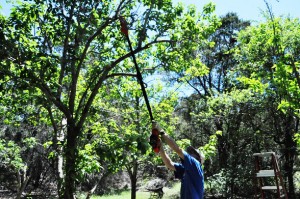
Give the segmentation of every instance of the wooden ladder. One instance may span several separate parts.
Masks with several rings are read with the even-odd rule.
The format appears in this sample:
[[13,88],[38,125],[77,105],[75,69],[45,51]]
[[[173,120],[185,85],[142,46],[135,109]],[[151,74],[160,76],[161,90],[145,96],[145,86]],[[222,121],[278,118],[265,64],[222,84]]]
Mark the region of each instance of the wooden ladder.
[[[253,154],[255,161],[255,197],[260,196],[257,192],[258,187],[260,191],[260,195],[262,199],[266,198],[266,196],[265,191],[269,190],[273,191],[277,191],[277,195],[278,199],[283,198],[288,199],[288,198],[285,187],[284,188],[283,180],[278,163],[275,153],[276,152],[264,152],[260,153],[255,153]],[[275,183],[275,187],[273,183],[273,185],[268,185],[266,181],[268,180],[265,178],[271,178],[269,177],[274,178]],[[267,163],[269,162],[266,162],[267,158],[270,162],[266,165],[267,164],[263,165],[263,163]]]

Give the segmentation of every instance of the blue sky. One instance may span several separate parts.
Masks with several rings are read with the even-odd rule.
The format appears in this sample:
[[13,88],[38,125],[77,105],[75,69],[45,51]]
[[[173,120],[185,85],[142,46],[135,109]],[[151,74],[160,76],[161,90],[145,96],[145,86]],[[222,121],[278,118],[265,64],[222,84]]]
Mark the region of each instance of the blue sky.
[[[220,15],[224,15],[229,12],[236,12],[240,18],[246,20],[250,20],[254,22],[264,21],[264,16],[260,13],[267,10],[267,8],[264,0],[172,0],[175,2],[182,2],[187,5],[188,4],[195,4],[200,12],[203,5],[204,5],[212,1],[216,4],[216,14],[220,16]],[[296,17],[300,18],[300,10],[299,12],[300,4],[300,0],[266,0],[271,8],[274,15],[279,16],[283,15],[286,16],[290,16],[294,18]]]
[[[246,20],[250,20],[256,22],[263,21],[264,19],[261,13],[262,10],[265,11],[266,7],[264,0],[173,0],[175,3],[180,1],[187,5],[190,4],[195,4],[200,12],[203,6],[211,1],[216,4],[216,15],[223,15],[229,12],[236,12],[240,18]],[[275,16],[285,15],[286,16],[296,17],[300,18],[300,10],[299,12],[300,4],[300,0],[266,0],[270,5]],[[7,6],[6,0],[1,0],[0,6],[1,4],[2,9],[0,10],[2,14],[8,15],[10,10],[11,6]]]
[[0,6],[1,6],[0,12],[2,13],[0,14],[3,14],[7,16],[8,15],[10,11],[9,11],[11,7],[11,6],[6,3],[6,0],[1,0]]

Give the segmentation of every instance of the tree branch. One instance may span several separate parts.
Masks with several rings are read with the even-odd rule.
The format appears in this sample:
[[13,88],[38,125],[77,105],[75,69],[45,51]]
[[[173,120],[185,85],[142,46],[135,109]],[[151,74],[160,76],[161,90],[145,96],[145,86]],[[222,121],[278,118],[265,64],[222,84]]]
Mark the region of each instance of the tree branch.
[[[58,84],[61,85],[64,77],[65,67],[66,69],[67,52],[69,47],[68,42],[70,34],[72,17],[73,17],[74,6],[73,6],[70,12],[70,16],[68,18],[68,23],[67,27],[66,34],[64,41],[64,45],[61,62],[61,69]],[[60,96],[61,96],[62,89],[60,86],[57,91],[57,95]],[[60,6],[62,9],[62,15],[65,16],[63,13],[63,5],[60,5]]]
[[114,74],[107,75],[106,79],[113,77],[120,76],[126,76],[137,77],[137,75],[136,74],[128,73],[112,73]]
[[[101,75],[96,75],[99,77],[98,81],[92,91],[85,106],[84,106],[80,120],[78,123],[78,128],[82,128],[82,126],[85,120],[88,115],[88,111],[91,106],[94,99],[96,95],[104,80],[106,80],[109,72],[118,64],[131,56],[131,52],[128,53],[122,56],[113,62],[111,64],[104,67],[103,72]],[[157,40],[149,43],[142,47],[137,49],[132,52],[134,54],[136,54],[148,48],[152,45],[159,43],[164,43],[173,42],[170,40],[161,40],[157,41]]]

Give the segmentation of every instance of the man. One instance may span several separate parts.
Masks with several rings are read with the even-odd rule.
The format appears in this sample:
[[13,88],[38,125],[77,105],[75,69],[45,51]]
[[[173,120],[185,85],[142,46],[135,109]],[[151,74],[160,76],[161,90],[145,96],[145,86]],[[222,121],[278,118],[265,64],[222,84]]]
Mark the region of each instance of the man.
[[[163,142],[160,142],[158,144],[160,149],[159,153],[163,161],[167,168],[174,171],[175,177],[181,179],[181,199],[203,199],[204,193],[204,178],[203,173],[202,166],[204,159],[204,157],[198,153],[196,149],[191,146],[187,147],[186,151],[182,150],[171,137],[164,132],[160,131],[161,138]],[[163,143],[164,141],[172,150],[176,152],[181,159],[182,163],[174,163],[164,151]],[[155,125],[154,128],[158,128]]]

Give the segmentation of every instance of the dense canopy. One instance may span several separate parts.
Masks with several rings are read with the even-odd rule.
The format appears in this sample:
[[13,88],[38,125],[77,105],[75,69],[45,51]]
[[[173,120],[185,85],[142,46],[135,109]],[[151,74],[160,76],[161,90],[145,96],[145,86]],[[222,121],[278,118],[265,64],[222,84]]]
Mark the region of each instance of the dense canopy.
[[[158,175],[157,167],[162,164],[149,145],[151,123],[132,57],[133,53],[141,73],[155,120],[184,147],[191,143],[206,155],[205,169],[206,196],[216,195],[227,198],[254,196],[253,171],[253,153],[272,150],[278,154],[286,188],[291,199],[299,195],[299,156],[300,134],[299,130],[300,100],[300,22],[298,18],[277,17],[267,11],[265,21],[254,25],[231,12],[218,18],[214,13],[215,5],[211,2],[198,11],[195,6],[174,3],[170,0],[125,0],[109,1],[85,0],[81,1],[59,0],[25,0],[15,5],[9,16],[0,16],[0,186],[17,198],[37,192],[45,197],[52,195],[67,199],[72,198],[79,192],[87,192],[87,199],[93,194],[102,194],[110,190],[102,180],[120,171],[126,172],[130,182],[131,198],[136,198],[136,191],[143,182]],[[126,19],[133,51],[129,47],[127,40],[121,32],[120,15]],[[190,96],[182,96],[180,90],[189,90]],[[173,179],[166,175],[165,180]]]

